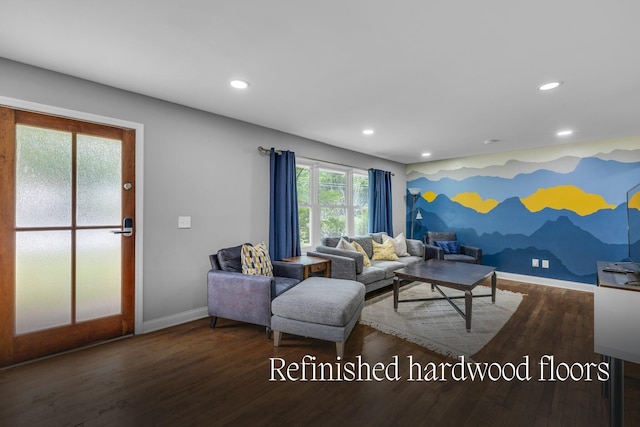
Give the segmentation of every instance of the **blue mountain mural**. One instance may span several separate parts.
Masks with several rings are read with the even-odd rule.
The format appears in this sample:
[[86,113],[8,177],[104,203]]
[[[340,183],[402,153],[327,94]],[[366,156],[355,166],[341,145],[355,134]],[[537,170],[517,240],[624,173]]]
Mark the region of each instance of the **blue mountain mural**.
[[[510,198],[501,203],[487,214],[483,214],[452,201],[444,195],[440,195],[434,201],[430,203],[423,199],[418,200],[415,207],[420,209],[423,216],[428,215],[428,212],[437,212],[442,221],[441,225],[458,228],[473,228],[478,234],[498,232],[505,234],[522,234],[528,236],[532,234],[548,221],[553,221],[561,217],[568,217],[571,223],[589,232],[599,240],[606,243],[627,244],[626,223],[626,204],[621,204],[615,209],[602,210],[588,216],[581,216],[569,210],[563,210],[545,209],[534,214],[527,209],[518,198]],[[419,229],[414,226],[415,230],[414,234],[421,239]]]
[[606,200],[617,205],[625,202],[625,192],[638,182],[640,167],[639,163],[627,163],[611,160],[603,160],[595,157],[581,159],[573,171],[566,173],[559,173],[544,169],[544,164],[540,164],[540,169],[534,172],[526,174],[519,174],[511,178],[506,178],[494,176],[474,176],[461,180],[446,178],[431,180],[425,177],[420,177],[407,182],[407,188],[414,187],[432,191],[439,194],[445,194],[451,197],[462,192],[478,192],[485,198],[490,198],[502,201],[511,197],[525,197],[533,193],[539,188],[553,187],[562,183],[576,183],[587,192],[603,195]]
[[[417,187],[424,193],[438,195],[431,201],[421,197],[416,204],[423,218],[414,222],[414,238],[422,239],[427,231],[455,231],[462,243],[483,248],[483,264],[496,266],[500,271],[594,284],[596,279],[596,260],[623,261],[628,255],[626,204],[626,191],[640,180],[640,163],[628,163],[591,157],[581,159],[571,158],[575,168],[568,172],[556,172],[544,169],[544,163],[531,173],[511,174],[512,178],[496,176],[473,176],[463,179],[442,178],[431,180],[424,176],[409,181],[406,187]],[[565,186],[578,189],[585,195],[585,203],[592,203],[596,208],[584,210],[580,200],[567,200],[567,209],[559,209],[546,207],[536,211],[526,207],[522,200],[536,194],[537,190]],[[493,199],[499,203],[492,209],[473,209],[451,199],[463,193],[476,193],[484,200]],[[531,258],[549,260],[549,269],[531,267]],[[411,213],[407,211],[407,229],[410,229]],[[595,196],[598,202],[589,202],[586,198]],[[563,196],[560,190],[549,197]],[[538,193],[536,202],[545,201]]]
[[[483,264],[496,266],[500,265],[500,271],[542,277],[592,284],[596,284],[596,275],[595,268],[592,274],[581,276],[571,273],[554,254],[548,251],[535,250],[535,248],[527,248],[525,249],[506,249],[499,253],[486,256],[483,255]],[[550,269],[544,269],[531,267],[531,258],[544,259],[549,260]],[[522,265],[529,265],[523,268]]]
[[[623,261],[627,256],[627,244],[610,244],[601,241],[590,233],[575,225],[565,216],[553,221],[546,221],[540,228],[529,235],[521,233],[510,233],[504,234],[497,232],[478,234],[471,224],[466,227],[451,226],[435,213],[426,213],[414,229],[415,238],[422,239],[427,230],[448,230],[456,232],[460,241],[471,246],[481,247],[483,251],[483,264],[496,266],[499,270],[520,274],[535,275],[594,284],[596,260]],[[550,269],[531,268],[531,258],[546,259],[550,261]],[[506,261],[505,254],[510,254],[515,257]]]

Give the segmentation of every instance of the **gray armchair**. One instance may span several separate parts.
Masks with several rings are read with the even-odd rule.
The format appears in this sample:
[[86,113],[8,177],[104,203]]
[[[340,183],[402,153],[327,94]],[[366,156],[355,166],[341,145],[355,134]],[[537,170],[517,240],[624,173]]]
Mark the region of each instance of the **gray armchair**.
[[212,268],[208,273],[208,313],[211,317],[210,327],[214,329],[218,317],[265,326],[269,337],[271,330],[271,302],[277,296],[293,287],[303,280],[303,265],[277,261],[272,261],[274,272],[274,277],[243,274],[241,264],[241,251],[242,245],[234,247],[224,248],[209,256]]
[[[426,259],[436,259],[481,264],[482,262],[482,249],[475,247],[460,244],[457,239],[456,233],[452,232],[434,232],[428,231],[424,238],[425,240]],[[449,249],[446,252],[445,248]]]

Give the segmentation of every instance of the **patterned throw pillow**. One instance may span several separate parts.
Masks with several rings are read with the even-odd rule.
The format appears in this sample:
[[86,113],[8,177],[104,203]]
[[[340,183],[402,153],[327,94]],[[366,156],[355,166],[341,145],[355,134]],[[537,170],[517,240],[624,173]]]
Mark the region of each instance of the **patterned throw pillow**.
[[395,252],[395,247],[392,240],[386,240],[384,243],[380,244],[372,240],[373,246],[373,255],[371,260],[398,260],[398,257]]
[[242,274],[269,276],[273,277],[273,268],[266,244],[262,242],[254,246],[247,244],[243,245],[241,254],[242,270]]
[[444,253],[447,254],[460,254],[461,252],[460,246],[459,242],[457,240],[453,241],[435,241],[436,245],[443,249]]
[[355,247],[355,250],[363,255],[363,263],[364,267],[369,267],[371,266],[371,262],[366,252],[358,242],[354,241],[350,243]]
[[408,254],[406,239],[404,233],[401,233],[394,238],[393,238],[385,234],[382,237],[383,243],[389,240],[393,242],[395,248],[395,252],[397,256],[401,257],[410,256],[409,252]]

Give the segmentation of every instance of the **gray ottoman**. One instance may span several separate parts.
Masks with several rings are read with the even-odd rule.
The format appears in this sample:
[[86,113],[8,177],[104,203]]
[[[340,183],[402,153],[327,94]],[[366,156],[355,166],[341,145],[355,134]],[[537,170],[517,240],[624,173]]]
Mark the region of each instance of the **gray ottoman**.
[[274,345],[278,347],[283,332],[291,334],[336,342],[337,356],[342,359],[344,355],[344,344],[358,320],[364,305],[365,287],[362,283],[356,281],[315,277],[311,277],[272,300],[272,312],[271,325],[274,335]]

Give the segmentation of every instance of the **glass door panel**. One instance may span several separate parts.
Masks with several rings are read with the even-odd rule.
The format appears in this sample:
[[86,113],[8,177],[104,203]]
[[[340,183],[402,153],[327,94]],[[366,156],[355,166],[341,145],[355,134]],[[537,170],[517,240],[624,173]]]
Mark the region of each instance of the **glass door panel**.
[[77,230],[76,235],[76,321],[80,322],[88,320],[121,313],[121,301],[122,297],[121,288],[121,239],[103,228],[97,230]]
[[122,168],[122,141],[80,134],[77,137],[77,216],[76,220],[78,226],[117,225],[121,223]]
[[17,191],[16,204],[16,227],[38,227],[71,226],[72,174],[72,133],[21,125],[16,125],[16,187]]
[[71,231],[24,231],[16,234],[16,302],[16,335],[69,324],[72,320],[71,251]]

